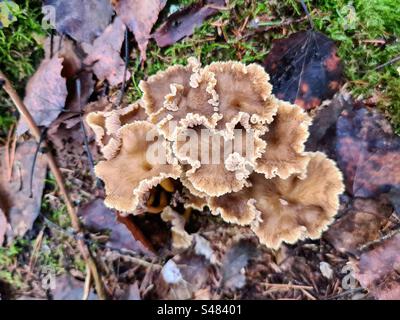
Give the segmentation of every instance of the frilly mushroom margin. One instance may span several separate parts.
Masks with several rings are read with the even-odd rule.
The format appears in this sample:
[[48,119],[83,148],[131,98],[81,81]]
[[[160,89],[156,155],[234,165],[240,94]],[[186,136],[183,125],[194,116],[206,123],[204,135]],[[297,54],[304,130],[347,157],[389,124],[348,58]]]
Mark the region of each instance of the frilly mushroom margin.
[[[148,78],[139,84],[144,96],[132,106],[112,111],[90,113],[85,120],[92,129],[105,159],[97,164],[95,172],[105,183],[106,194],[105,205],[127,214],[137,214],[145,212],[150,190],[169,178],[181,181],[187,198],[183,206],[201,210],[208,205],[213,215],[220,215],[224,221],[249,226],[265,246],[276,249],[284,242],[291,244],[306,238],[318,239],[333,220],[339,208],[339,196],[344,190],[342,175],[334,162],[321,153],[304,152],[311,119],[301,107],[277,99],[273,94],[268,74],[257,64],[246,65],[235,61],[215,62],[203,68],[195,58],[189,58],[187,66],[175,65]],[[204,146],[209,150],[213,150],[212,142],[216,136],[220,144],[217,149],[228,143],[237,146],[236,129],[251,137],[251,153],[243,149],[243,144],[239,144],[239,150],[232,148],[219,154],[218,161],[205,163],[204,158],[188,156],[181,148],[186,144],[178,137],[187,131],[200,132],[207,131],[212,138],[189,141],[189,146],[199,149]],[[161,146],[164,154],[162,163],[148,161],[145,153],[156,145]],[[153,138],[158,135],[156,140],[146,141],[150,131]]]

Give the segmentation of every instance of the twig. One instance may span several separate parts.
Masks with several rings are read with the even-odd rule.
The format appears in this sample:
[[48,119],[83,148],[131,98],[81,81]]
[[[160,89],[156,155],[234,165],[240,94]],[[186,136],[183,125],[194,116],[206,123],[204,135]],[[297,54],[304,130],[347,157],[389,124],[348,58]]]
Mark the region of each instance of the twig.
[[87,155],[92,175],[95,176],[94,171],[94,160],[89,147],[89,144],[87,132],[83,122],[83,118],[82,115],[83,113],[81,99],[81,83],[80,78],[76,79],[76,88],[78,99],[79,109],[80,107],[79,117],[80,127],[83,134],[84,145],[85,151]]
[[314,288],[311,286],[298,285],[288,284],[277,284],[265,283],[263,284],[272,289],[275,289],[280,290],[278,289],[285,290],[295,289],[302,290],[311,290]]
[[[46,155],[49,167],[56,181],[67,208],[68,213],[71,220],[72,226],[77,233],[82,233],[82,229],[77,215],[64,183],[63,177],[55,159],[51,152],[47,152]],[[5,80],[4,89],[11,98],[22,117],[25,119],[29,126],[31,133],[38,142],[40,141],[41,132],[35,121],[8,79],[0,70],[0,79]],[[100,299],[106,299],[106,296],[103,284],[99,274],[94,260],[87,246],[83,240],[78,240],[77,242],[79,250],[92,273],[97,293]],[[48,143],[44,142],[43,145],[46,147]]]
[[123,97],[125,92],[126,86],[126,79],[129,61],[129,44],[128,33],[128,29],[126,26],[125,35],[125,47],[124,45],[125,62],[123,78],[123,81],[119,97],[117,103],[117,109],[119,109],[121,105]]
[[65,235],[75,240],[80,239],[88,244],[95,244],[101,248],[110,250],[116,253],[126,259],[132,262],[147,268],[151,267],[158,270],[163,267],[159,264],[150,262],[140,258],[136,257],[137,253],[133,251],[126,249],[121,249],[95,242],[93,240],[87,239],[78,234],[70,232],[62,228],[58,225],[48,219],[43,215],[44,220],[48,227],[52,228]]
[[30,193],[30,198],[33,198],[33,181],[34,171],[36,164],[38,155],[40,151],[41,146],[45,138],[46,132],[46,130],[44,130],[41,134],[39,141],[37,144],[37,147],[35,151],[34,157],[32,163],[30,174],[30,183],[29,187]]
[[388,65],[392,64],[398,61],[400,61],[400,55],[388,61],[387,62],[377,66],[374,70],[379,70],[383,68]]
[[43,242],[44,234],[45,227],[43,227],[39,233],[35,241],[32,253],[30,258],[29,265],[29,270],[32,270],[37,260],[37,254],[39,251]]
[[307,19],[307,15],[297,19],[289,19],[280,21],[280,22],[273,25],[263,26],[264,27],[259,27],[248,33],[236,39],[239,40],[245,39],[247,38],[254,35],[255,34],[268,31],[272,29],[281,28],[287,26],[289,26],[295,23],[299,23]]
[[84,287],[84,291],[83,295],[82,300],[88,300],[90,294],[91,280],[92,282],[91,276],[91,272],[86,265],[86,275]]
[[312,30],[313,28],[314,30],[314,24],[311,16],[306,5],[303,0],[300,0],[300,2],[302,6],[302,7],[306,14],[310,24]]

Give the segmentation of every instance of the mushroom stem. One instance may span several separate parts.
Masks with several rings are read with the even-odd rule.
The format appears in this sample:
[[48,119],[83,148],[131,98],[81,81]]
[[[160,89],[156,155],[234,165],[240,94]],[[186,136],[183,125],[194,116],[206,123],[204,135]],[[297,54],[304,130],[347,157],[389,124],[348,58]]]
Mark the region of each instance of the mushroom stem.
[[[55,179],[61,194],[64,199],[71,222],[72,226],[76,233],[83,233],[76,211],[67,191],[62,174],[52,153],[48,152],[45,153],[49,167]],[[5,91],[9,96],[15,105],[18,111],[28,124],[30,131],[38,143],[41,138],[41,132],[35,121],[9,80],[0,69],[0,80],[4,80],[4,85],[3,87]],[[83,257],[88,268],[92,273],[97,293],[100,299],[105,300],[106,296],[103,283],[100,276],[95,262],[88,247],[83,239],[78,239],[77,242],[79,251]],[[46,141],[42,141],[45,148],[47,145]]]

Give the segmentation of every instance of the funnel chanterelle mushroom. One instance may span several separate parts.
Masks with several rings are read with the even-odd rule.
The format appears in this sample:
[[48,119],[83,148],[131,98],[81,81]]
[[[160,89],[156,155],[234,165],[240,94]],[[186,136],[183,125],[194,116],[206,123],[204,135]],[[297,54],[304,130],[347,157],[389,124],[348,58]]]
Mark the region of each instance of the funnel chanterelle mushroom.
[[[105,182],[107,206],[123,212],[136,214],[145,211],[150,191],[170,178],[182,180],[185,208],[203,209],[207,204],[213,214],[219,214],[227,222],[250,226],[262,243],[271,248],[278,248],[282,242],[293,243],[306,237],[318,238],[331,222],[338,209],[338,196],[343,190],[342,176],[335,163],[321,153],[309,153],[304,151],[304,144],[308,137],[308,127],[312,119],[299,107],[277,99],[271,92],[269,77],[260,66],[253,64],[247,66],[238,62],[216,62],[203,68],[196,60],[190,59],[187,66],[173,66],[140,83],[144,96],[139,102],[126,108],[108,112],[90,114],[87,118],[106,159],[96,166],[96,174]],[[149,152],[154,155],[149,160]]]

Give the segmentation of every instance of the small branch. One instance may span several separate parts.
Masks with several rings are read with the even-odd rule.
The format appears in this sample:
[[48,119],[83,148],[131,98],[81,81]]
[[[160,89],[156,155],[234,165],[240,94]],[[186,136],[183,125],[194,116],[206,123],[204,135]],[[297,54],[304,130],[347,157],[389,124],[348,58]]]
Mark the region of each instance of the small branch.
[[120,94],[117,103],[117,109],[119,109],[121,105],[125,91],[126,87],[126,79],[129,62],[129,42],[128,33],[128,29],[126,26],[125,33],[125,47],[124,45],[125,62],[123,78],[123,81]]
[[301,5],[303,9],[306,14],[310,24],[312,30],[313,28],[314,30],[314,24],[312,18],[304,1],[302,0],[300,0]]
[[[77,233],[82,233],[82,229],[74,207],[67,191],[62,174],[54,157],[51,152],[47,152],[46,155],[49,167],[56,181],[67,208],[68,213],[71,220],[72,226]],[[4,80],[5,82],[3,87],[14,103],[20,114],[25,119],[29,126],[31,134],[33,135],[37,142],[39,142],[41,137],[41,132],[35,121],[30,113],[6,76],[0,71],[0,79]],[[89,249],[83,240],[78,240],[77,242],[79,250],[90,270],[94,279],[96,290],[100,299],[106,299],[106,296],[103,284],[98,272],[97,267],[93,258],[90,253]],[[44,142],[42,146],[46,147],[48,143]]]
[[396,57],[383,64],[377,66],[377,68],[376,66],[374,70],[379,70],[384,68],[384,67],[394,63],[398,61],[400,61],[400,55]]

